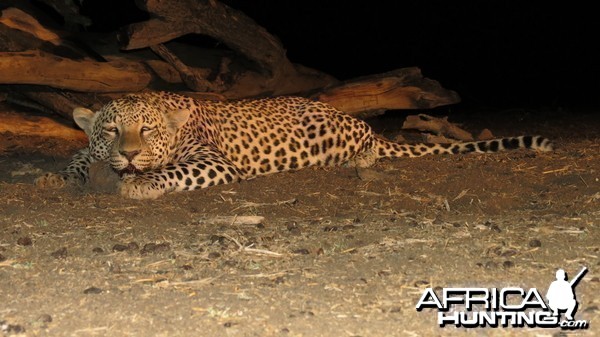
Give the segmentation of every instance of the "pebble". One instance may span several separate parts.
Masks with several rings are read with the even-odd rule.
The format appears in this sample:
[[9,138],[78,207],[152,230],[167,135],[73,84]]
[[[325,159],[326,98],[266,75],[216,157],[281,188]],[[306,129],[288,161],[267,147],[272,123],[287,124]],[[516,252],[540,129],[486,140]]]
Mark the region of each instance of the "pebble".
[[66,246],[61,248],[55,251],[50,254],[51,256],[57,259],[61,259],[66,258],[68,254]]
[[493,269],[497,268],[497,263],[493,261],[489,261],[485,263],[484,266],[487,269]]
[[297,249],[292,252],[295,254],[306,255],[310,254],[310,251],[309,250],[305,248],[300,248],[302,249]]
[[530,240],[528,244],[530,248],[531,247],[533,248],[540,247],[541,247],[542,244],[540,240],[536,239],[531,239],[533,240]]
[[97,253],[102,253],[105,251],[102,248],[98,247],[94,247],[92,250],[92,252]]
[[53,321],[52,316],[48,314],[41,314],[37,319],[38,322],[47,323],[49,323]]
[[32,239],[28,237],[21,237],[17,240],[17,244],[23,246],[28,246],[32,245]]
[[128,250],[128,246],[121,244],[115,244],[112,248],[113,252],[114,251],[120,252]]
[[503,265],[504,268],[508,269],[514,267],[514,262],[506,260],[507,261],[504,261],[502,265]]
[[82,292],[85,294],[97,294],[102,293],[102,289],[95,287],[89,287]]
[[163,252],[168,250],[169,248],[170,250],[170,244],[165,242],[166,243],[158,243],[160,244],[152,243],[145,244],[141,251],[142,254],[155,253]]

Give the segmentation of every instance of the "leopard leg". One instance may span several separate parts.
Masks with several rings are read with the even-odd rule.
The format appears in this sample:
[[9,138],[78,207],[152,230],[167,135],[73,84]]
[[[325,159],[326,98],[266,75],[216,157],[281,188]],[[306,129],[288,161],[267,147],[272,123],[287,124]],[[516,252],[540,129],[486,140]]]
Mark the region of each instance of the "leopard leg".
[[180,191],[193,190],[221,184],[226,184],[239,181],[243,175],[237,167],[236,167],[220,153],[204,146],[194,150],[194,154],[181,161],[165,165],[164,167],[139,174],[125,176],[119,186],[119,191],[121,195],[131,198],[138,199],[154,199],[159,197],[166,193],[174,191]]
[[90,154],[88,148],[86,148],[79,151],[74,155],[66,168],[57,173],[47,173],[35,179],[34,183],[37,187],[46,188],[60,188],[71,183],[84,183],[88,181],[89,177],[89,170],[90,164],[94,161],[92,156]]

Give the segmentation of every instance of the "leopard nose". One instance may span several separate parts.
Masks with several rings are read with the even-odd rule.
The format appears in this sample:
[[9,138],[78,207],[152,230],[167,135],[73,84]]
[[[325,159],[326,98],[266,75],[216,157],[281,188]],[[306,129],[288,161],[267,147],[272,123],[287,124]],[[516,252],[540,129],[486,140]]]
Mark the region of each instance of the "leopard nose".
[[140,150],[130,151],[122,151],[122,150],[118,152],[125,157],[130,161],[132,161],[134,157],[138,155],[141,151]]

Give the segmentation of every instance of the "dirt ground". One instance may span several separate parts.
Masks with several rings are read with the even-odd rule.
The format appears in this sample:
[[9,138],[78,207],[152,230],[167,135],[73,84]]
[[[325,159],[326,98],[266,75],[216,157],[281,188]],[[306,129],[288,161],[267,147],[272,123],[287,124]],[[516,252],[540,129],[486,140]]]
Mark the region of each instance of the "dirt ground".
[[[0,134],[0,332],[6,335],[45,336],[513,336],[600,336],[600,119],[597,113],[513,110],[454,114],[449,118],[474,132],[489,127],[496,136],[537,133],[552,138],[558,150],[547,154],[519,151],[485,155],[443,156],[381,161],[375,168],[357,171],[350,168],[314,169],[278,174],[236,184],[167,196],[153,201],[136,201],[84,187],[41,191],[31,184],[41,172],[59,170],[82,142],[21,135],[8,131]],[[544,295],[559,267],[573,277],[584,266],[590,269],[575,289],[580,306],[575,318],[589,321],[589,329],[578,331],[536,328],[439,328],[436,311],[429,309],[418,312],[414,308],[425,288],[462,287],[502,288],[508,286],[537,289]],[[405,112],[368,121],[390,138],[396,136]],[[260,224],[217,223],[216,216],[264,216]],[[3,116],[12,115],[5,106]]]

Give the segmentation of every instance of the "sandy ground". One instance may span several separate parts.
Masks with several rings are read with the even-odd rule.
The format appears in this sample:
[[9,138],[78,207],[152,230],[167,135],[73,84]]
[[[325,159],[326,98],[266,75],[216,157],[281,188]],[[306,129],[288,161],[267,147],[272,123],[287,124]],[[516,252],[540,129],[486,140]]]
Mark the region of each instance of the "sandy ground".
[[[134,201],[87,187],[75,187],[62,190],[38,190],[31,183],[41,172],[58,170],[84,141],[21,135],[5,130],[0,136],[0,333],[7,335],[44,336],[530,336],[600,335],[600,124],[598,114],[541,113],[516,110],[497,114],[464,114],[450,118],[475,132],[486,126],[498,136],[538,133],[554,139],[558,150],[547,155],[524,151],[485,155],[444,156],[382,161],[372,169],[357,171],[350,168],[311,169],[262,177],[249,181],[197,191],[168,195],[156,201]],[[538,289],[544,295],[558,268],[564,268],[571,278],[584,266],[590,270],[576,287],[579,320],[589,320],[589,329],[578,331],[536,328],[439,328],[435,309],[414,310],[425,288],[464,287],[500,288],[509,286]],[[389,137],[395,137],[403,115],[369,121]],[[238,224],[232,220],[242,216],[263,216],[259,224]],[[219,223],[222,216],[234,217]]]

